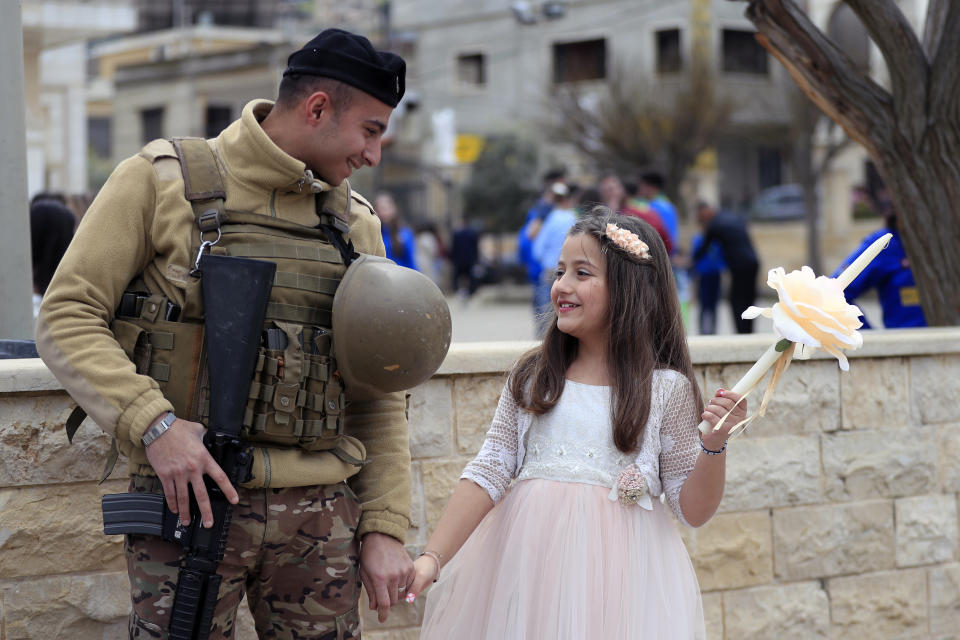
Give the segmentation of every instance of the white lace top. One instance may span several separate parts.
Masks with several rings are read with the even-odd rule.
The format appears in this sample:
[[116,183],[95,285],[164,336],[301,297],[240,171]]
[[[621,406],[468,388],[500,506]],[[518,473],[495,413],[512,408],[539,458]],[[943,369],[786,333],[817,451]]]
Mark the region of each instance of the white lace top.
[[635,463],[646,480],[649,492],[654,498],[664,493],[667,502],[680,521],[686,524],[679,506],[680,489],[695,464],[699,451],[697,426],[699,419],[693,388],[685,376],[672,370],[656,370],[653,377],[650,415],[644,430],[640,450],[636,455],[622,453],[614,446],[610,418],[610,388],[566,381],[563,394],[555,408],[542,416],[536,416],[518,408],[508,386],[503,389],[494,418],[483,445],[475,458],[465,468],[461,477],[471,480],[486,490],[495,503],[502,499],[513,479],[541,478],[614,487],[621,469]]

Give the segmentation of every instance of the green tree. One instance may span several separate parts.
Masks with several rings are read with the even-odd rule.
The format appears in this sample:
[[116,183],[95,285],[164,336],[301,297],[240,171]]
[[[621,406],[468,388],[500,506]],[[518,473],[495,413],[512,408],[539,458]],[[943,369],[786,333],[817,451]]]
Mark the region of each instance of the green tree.
[[464,215],[468,218],[482,220],[487,231],[500,233],[515,231],[523,225],[524,211],[534,193],[531,187],[534,183],[537,164],[536,148],[513,134],[489,138],[473,167],[469,178],[462,191]]

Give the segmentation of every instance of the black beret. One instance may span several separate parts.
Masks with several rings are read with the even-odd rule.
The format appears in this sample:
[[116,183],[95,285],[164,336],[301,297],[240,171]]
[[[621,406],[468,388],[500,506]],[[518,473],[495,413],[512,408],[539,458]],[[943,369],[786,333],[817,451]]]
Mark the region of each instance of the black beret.
[[398,55],[388,52],[376,50],[367,38],[339,29],[326,29],[300,49],[289,56],[288,66],[283,75],[311,75],[333,78],[363,91],[392,107],[396,107],[405,92],[405,61]]

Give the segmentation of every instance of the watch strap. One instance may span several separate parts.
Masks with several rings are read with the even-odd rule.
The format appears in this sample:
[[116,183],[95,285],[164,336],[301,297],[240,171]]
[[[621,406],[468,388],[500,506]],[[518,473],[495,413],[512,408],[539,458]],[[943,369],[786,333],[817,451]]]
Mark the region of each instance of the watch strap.
[[168,412],[161,420],[147,429],[141,439],[145,447],[151,444],[168,430],[176,420],[176,417],[173,412]]

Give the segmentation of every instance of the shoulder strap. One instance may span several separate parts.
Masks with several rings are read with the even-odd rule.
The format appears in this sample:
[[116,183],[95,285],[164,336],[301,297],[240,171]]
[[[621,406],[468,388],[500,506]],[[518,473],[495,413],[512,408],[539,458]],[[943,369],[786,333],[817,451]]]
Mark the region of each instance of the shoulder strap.
[[191,204],[201,232],[214,231],[219,228],[221,218],[225,210],[224,203],[226,195],[222,178],[211,148],[205,139],[193,137],[178,137],[171,140],[179,159],[184,183],[184,196]]

